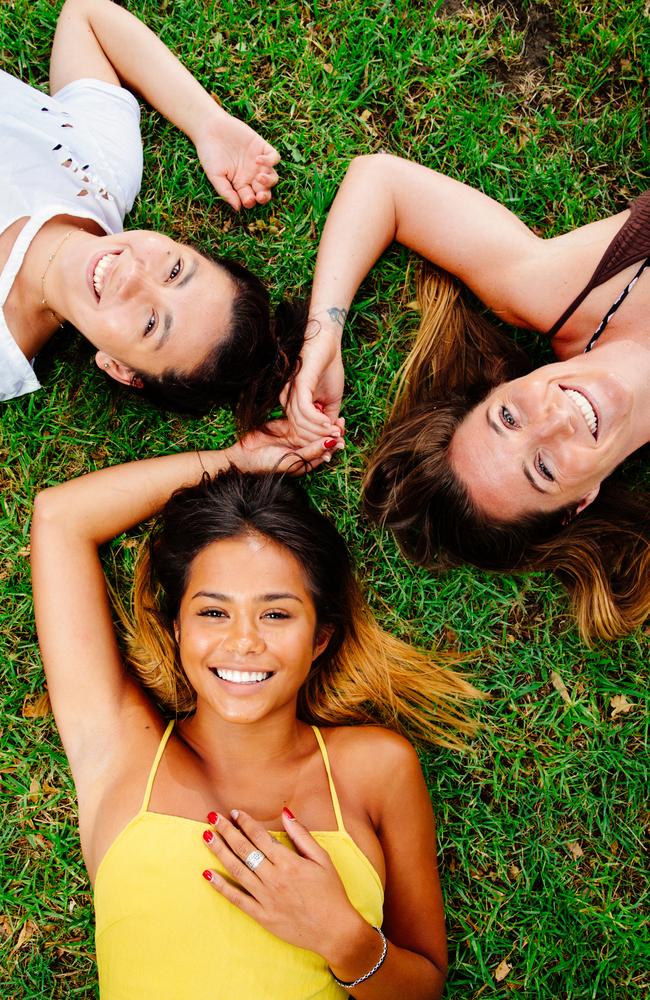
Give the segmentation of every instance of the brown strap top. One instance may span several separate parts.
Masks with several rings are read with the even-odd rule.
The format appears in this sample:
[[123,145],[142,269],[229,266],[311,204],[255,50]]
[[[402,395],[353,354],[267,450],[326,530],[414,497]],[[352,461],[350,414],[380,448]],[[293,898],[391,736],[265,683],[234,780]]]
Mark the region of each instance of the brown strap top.
[[[650,189],[629,205],[630,215],[622,227],[607,247],[589,282],[548,332],[549,337],[554,337],[591,291],[642,258],[650,258]],[[625,296],[619,297],[613,307],[609,309],[603,321],[587,346],[587,351],[592,346]],[[628,292],[640,275],[643,266],[627,288]]]

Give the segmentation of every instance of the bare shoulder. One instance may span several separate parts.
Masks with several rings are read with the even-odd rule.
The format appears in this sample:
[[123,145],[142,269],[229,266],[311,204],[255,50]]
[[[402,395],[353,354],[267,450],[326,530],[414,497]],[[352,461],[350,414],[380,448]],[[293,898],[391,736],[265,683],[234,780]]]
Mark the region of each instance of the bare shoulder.
[[420,762],[416,751],[411,743],[403,736],[382,726],[346,726],[324,729],[323,733],[333,766],[355,771],[361,778],[370,777],[375,785],[388,778],[392,780],[408,779],[421,774]]

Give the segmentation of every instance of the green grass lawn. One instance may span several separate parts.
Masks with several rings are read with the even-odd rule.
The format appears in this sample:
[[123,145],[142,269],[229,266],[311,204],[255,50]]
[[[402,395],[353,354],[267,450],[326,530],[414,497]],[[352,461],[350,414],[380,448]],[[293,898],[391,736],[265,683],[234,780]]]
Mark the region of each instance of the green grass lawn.
[[[322,223],[349,160],[357,153],[384,150],[411,157],[477,186],[506,204],[539,232],[550,236],[616,211],[646,187],[647,139],[645,119],[650,41],[645,0],[548,0],[542,3],[403,0],[276,1],[256,7],[242,0],[129,3],[226,106],[259,128],[282,153],[281,181],[270,207],[236,216],[213,194],[186,139],[149,109],[144,111],[145,167],[142,195],[127,225],[159,229],[244,261],[269,282],[274,298],[308,292]],[[393,249],[358,293],[346,338],[348,448],[336,467],[317,472],[306,485],[318,505],[335,519],[355,552],[374,606],[388,627],[422,641],[476,651],[475,678],[492,698],[480,711],[486,725],[469,754],[433,753],[424,760],[437,820],[450,945],[449,997],[464,999],[513,994],[542,1000],[640,997],[647,984],[648,943],[643,924],[645,884],[642,850],[645,748],[644,675],[650,648],[647,631],[612,646],[587,650],[571,624],[564,595],[550,577],[491,577],[463,567],[440,578],[404,563],[391,538],[372,529],[358,511],[363,463],[381,424],[388,387],[418,317],[411,311],[413,262],[405,251]],[[52,718],[39,713],[44,684],[34,630],[30,593],[28,535],[33,498],[40,488],[94,468],[169,451],[229,444],[234,428],[227,412],[193,423],[112,396],[85,351],[73,339],[48,369],[42,392],[2,405],[0,430],[2,559],[0,569],[2,823],[0,827],[0,996],[4,998],[95,997],[91,897],[79,850],[72,784]],[[58,2],[7,0],[0,5],[1,66],[43,87]],[[113,549],[119,579],[132,558],[130,538]],[[630,477],[650,487],[647,464],[637,463]]]

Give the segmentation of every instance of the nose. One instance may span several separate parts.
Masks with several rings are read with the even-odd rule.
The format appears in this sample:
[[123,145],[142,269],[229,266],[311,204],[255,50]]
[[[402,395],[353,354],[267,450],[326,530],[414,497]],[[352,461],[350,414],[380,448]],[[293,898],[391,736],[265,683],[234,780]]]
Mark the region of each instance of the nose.
[[147,271],[143,262],[135,257],[132,253],[123,252],[117,262],[115,278],[115,294],[118,298],[128,299],[146,283]]
[[234,620],[227,634],[221,643],[225,651],[244,657],[251,655],[257,655],[264,651],[265,646],[264,640],[252,623],[245,621],[238,621]]
[[570,411],[563,401],[549,401],[543,408],[536,421],[536,430],[541,440],[547,440],[572,437],[576,431]]

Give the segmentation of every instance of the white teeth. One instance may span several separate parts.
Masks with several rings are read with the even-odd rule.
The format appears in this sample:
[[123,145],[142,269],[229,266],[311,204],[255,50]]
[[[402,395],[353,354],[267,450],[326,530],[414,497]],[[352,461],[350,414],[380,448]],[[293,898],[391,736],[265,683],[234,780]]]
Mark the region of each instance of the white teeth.
[[106,272],[112,262],[120,254],[114,253],[108,253],[101,258],[96,265],[93,275],[93,283],[95,291],[99,297],[100,296],[104,286],[104,280]]
[[597,416],[592,406],[584,395],[576,389],[565,389],[564,391],[575,404],[581,413],[592,435],[596,435],[598,424]]
[[248,684],[260,682],[265,680],[271,676],[271,672],[261,672],[235,671],[227,669],[219,668],[215,670],[219,678],[233,683]]

